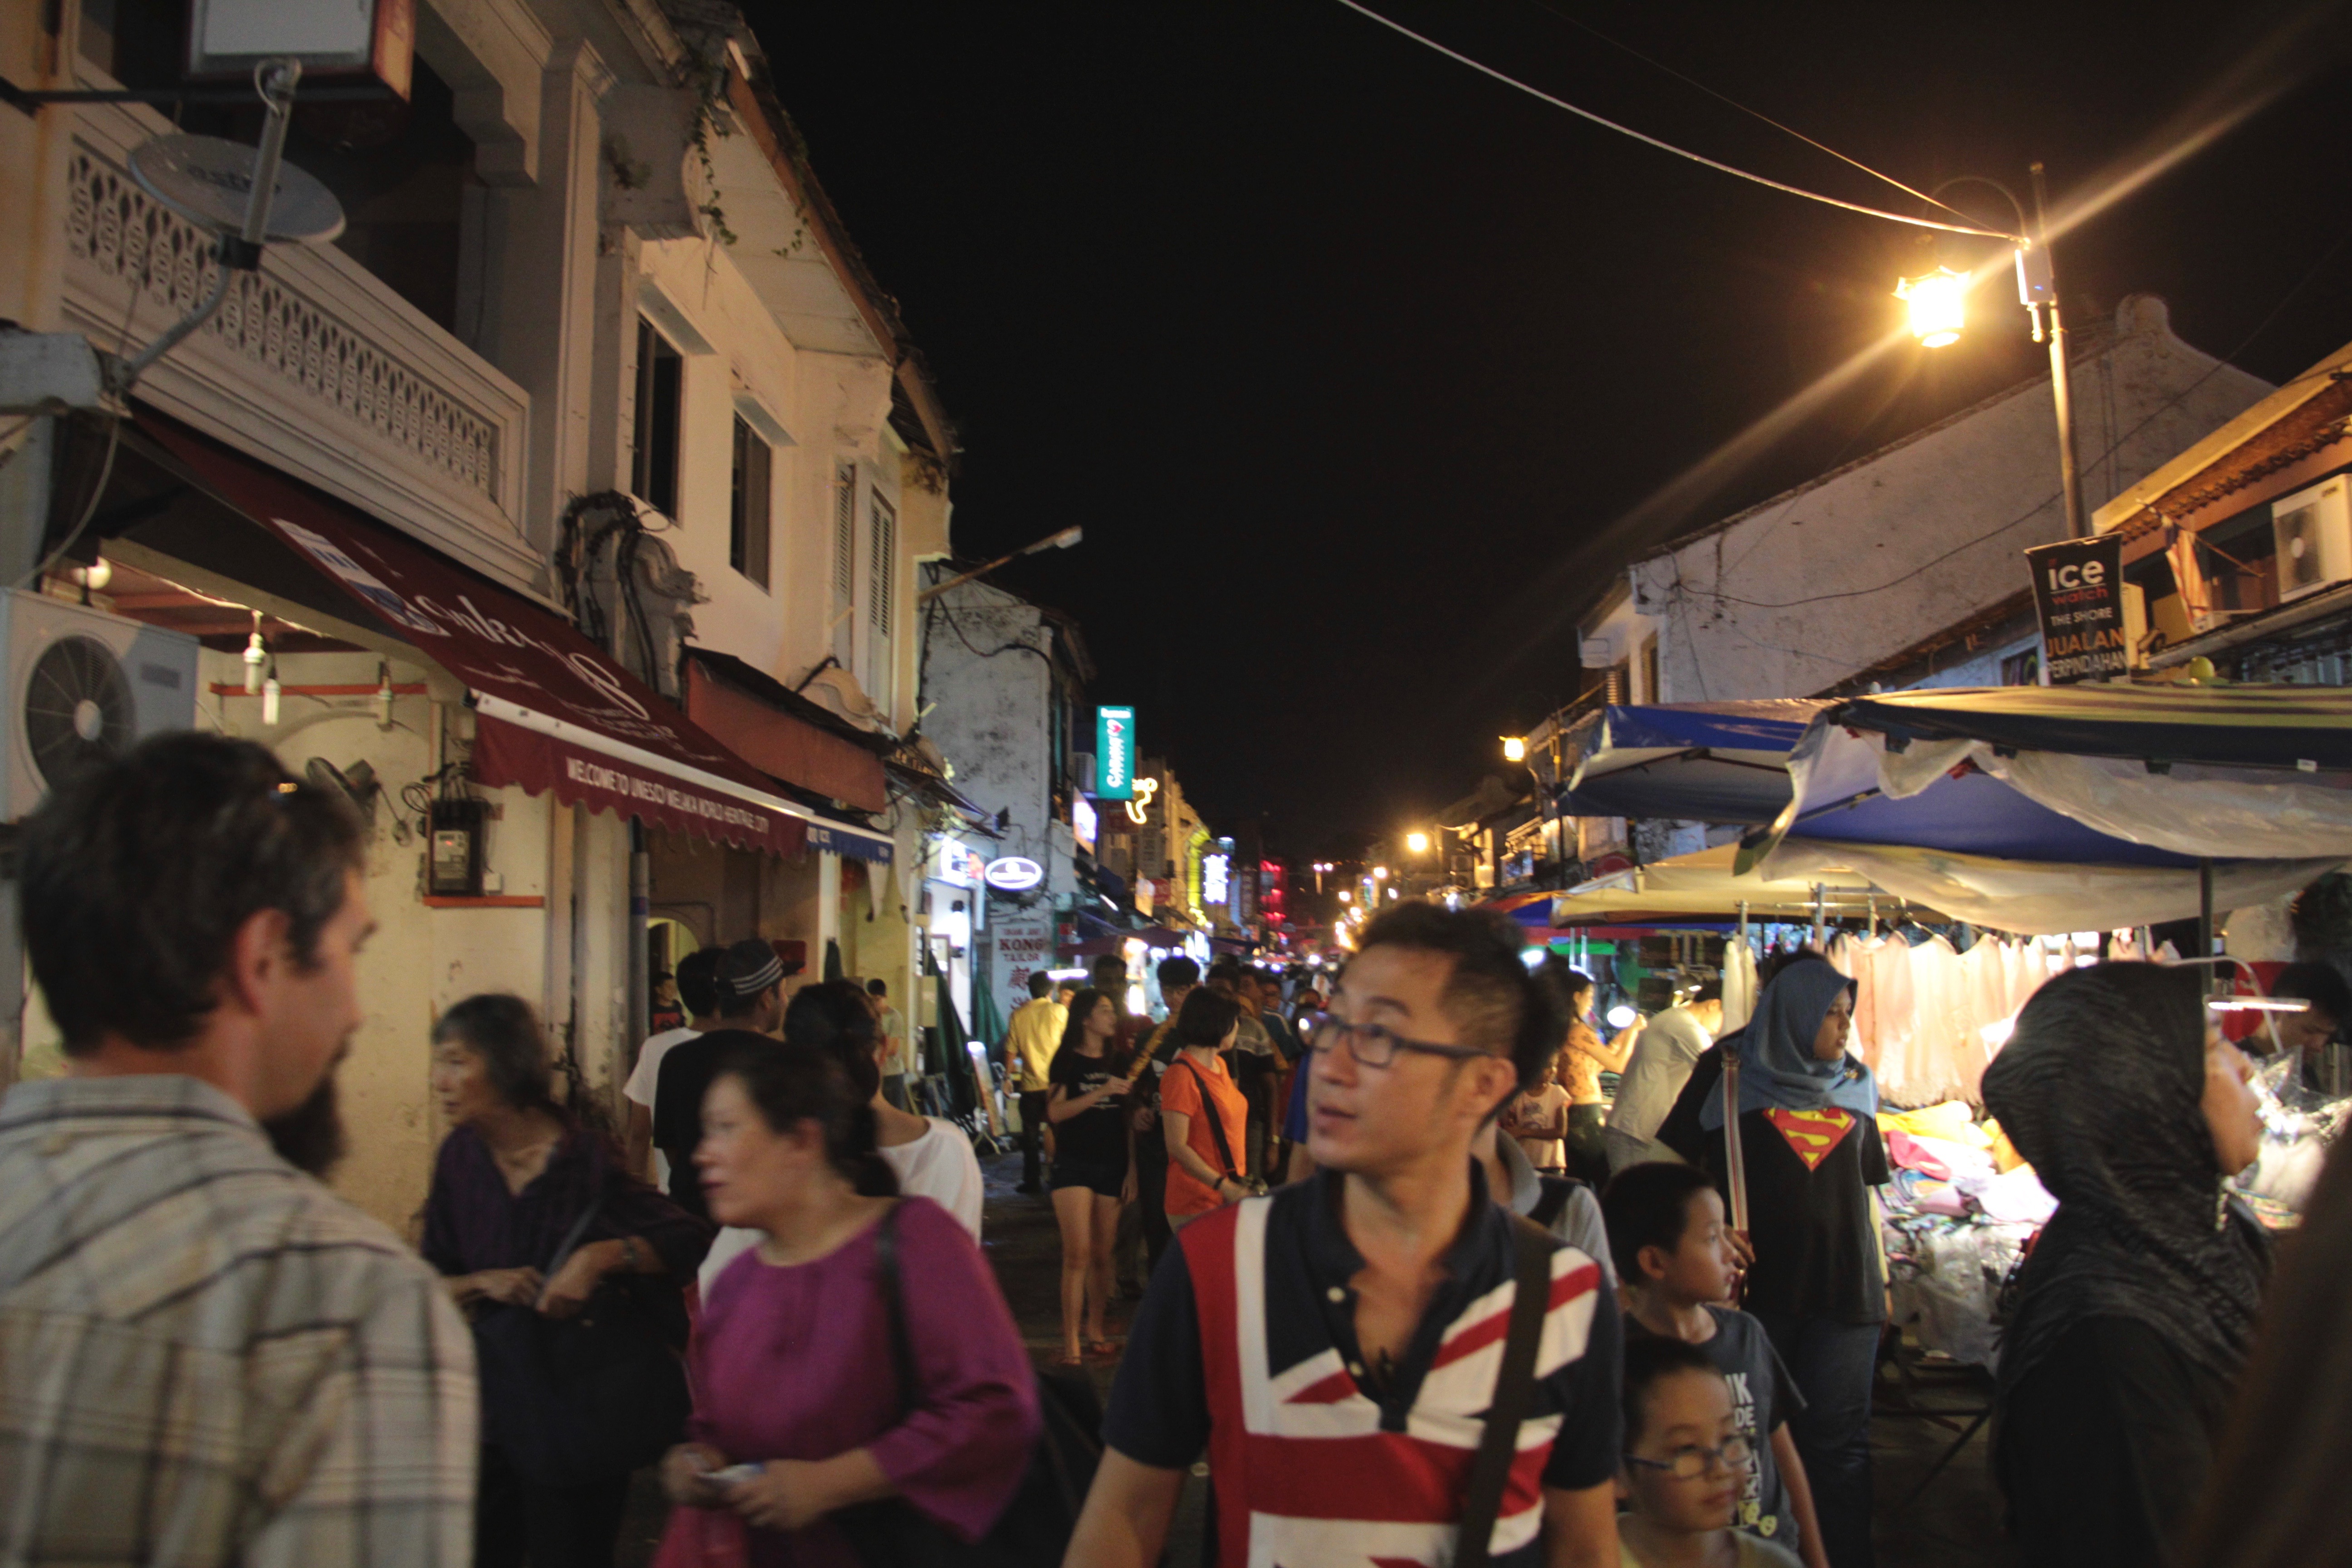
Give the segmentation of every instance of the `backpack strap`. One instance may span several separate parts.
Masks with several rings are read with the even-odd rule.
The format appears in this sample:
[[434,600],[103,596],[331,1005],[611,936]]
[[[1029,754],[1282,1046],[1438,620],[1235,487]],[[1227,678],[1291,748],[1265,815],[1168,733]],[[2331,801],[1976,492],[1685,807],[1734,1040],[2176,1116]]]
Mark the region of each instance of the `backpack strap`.
[[1214,1144],[1223,1167],[1223,1173],[1225,1179],[1237,1182],[1241,1180],[1213,1096],[1207,1085],[1205,1076],[1192,1061],[1180,1056],[1177,1062],[1192,1072],[1200,1085],[1202,1100],[1202,1115],[1209,1123]]
[[1551,1291],[1553,1238],[1544,1230],[1514,1215],[1511,1225],[1515,1257],[1514,1293],[1507,1331],[1494,1391],[1472,1467],[1453,1561],[1455,1568],[1487,1568],[1492,1536],[1518,1446],[1518,1431],[1532,1404],[1537,1358]]
[[1551,1231],[1575,1191],[1589,1184],[1574,1177],[1538,1175],[1540,1192],[1538,1201],[1525,1217],[1535,1226],[1548,1232]]

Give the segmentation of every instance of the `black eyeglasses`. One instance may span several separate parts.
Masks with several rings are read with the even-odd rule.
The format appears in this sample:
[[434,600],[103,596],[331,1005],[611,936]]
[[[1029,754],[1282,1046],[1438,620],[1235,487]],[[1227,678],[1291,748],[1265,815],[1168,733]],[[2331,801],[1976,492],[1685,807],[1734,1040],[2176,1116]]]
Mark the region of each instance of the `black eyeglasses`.
[[1318,1056],[1328,1054],[1345,1042],[1353,1059],[1366,1068],[1385,1068],[1392,1065],[1399,1051],[1465,1061],[1493,1054],[1477,1048],[1433,1044],[1408,1039],[1377,1024],[1354,1024],[1327,1016],[1315,1026],[1310,1039],[1310,1050]]
[[1688,1445],[1675,1448],[1666,1461],[1653,1460],[1628,1453],[1624,1457],[1627,1463],[1670,1473],[1675,1479],[1691,1480],[1704,1478],[1717,1463],[1727,1471],[1745,1471],[1753,1460],[1753,1446],[1748,1437],[1734,1434],[1716,1447]]

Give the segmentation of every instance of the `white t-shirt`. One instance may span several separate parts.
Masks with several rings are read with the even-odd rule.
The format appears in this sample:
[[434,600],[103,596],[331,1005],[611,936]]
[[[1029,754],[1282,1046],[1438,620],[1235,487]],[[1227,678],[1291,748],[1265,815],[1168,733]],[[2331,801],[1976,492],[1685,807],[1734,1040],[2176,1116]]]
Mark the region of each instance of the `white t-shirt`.
[[982,1174],[971,1142],[953,1122],[929,1117],[927,1134],[903,1145],[880,1148],[878,1152],[897,1175],[902,1194],[929,1197],[953,1215],[979,1240],[982,1226],[983,1188]]
[[[698,1037],[701,1031],[681,1026],[649,1037],[642,1047],[635,1066],[622,1089],[625,1098],[652,1112],[661,1060],[673,1047]],[[657,1148],[654,1152],[657,1185],[667,1193],[670,1173],[666,1156]]]
[[[878,1150],[898,1178],[902,1195],[928,1197],[945,1208],[979,1240],[981,1229],[983,1186],[976,1156],[969,1140],[953,1123],[932,1117],[925,1135],[908,1143]],[[725,1267],[764,1238],[765,1233],[751,1227],[721,1227],[698,1273],[698,1283],[705,1295]]]
[[877,1027],[889,1043],[882,1065],[882,1071],[887,1075],[905,1074],[912,1070],[908,1055],[904,1017],[897,1009],[885,1004]]

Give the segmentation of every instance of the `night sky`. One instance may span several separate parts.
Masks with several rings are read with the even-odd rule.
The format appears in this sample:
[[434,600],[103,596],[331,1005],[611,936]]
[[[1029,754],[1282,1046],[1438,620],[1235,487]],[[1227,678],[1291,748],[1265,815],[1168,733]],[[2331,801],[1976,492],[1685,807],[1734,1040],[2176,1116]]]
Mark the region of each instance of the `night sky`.
[[[1086,542],[1004,570],[1003,584],[1079,616],[1100,670],[1095,700],[1136,703],[1146,754],[1165,754],[1220,832],[1261,815],[1277,848],[1306,855],[1344,835],[1398,831],[1503,769],[1496,736],[1522,731],[1580,688],[1573,619],[1638,546],[1727,515],[2017,381],[2047,363],[2001,283],[1979,291],[1970,336],[1933,353],[1905,343],[1762,450],[1653,500],[1724,443],[1900,322],[1896,275],[1985,260],[1990,241],[1934,238],[1748,184],[1638,145],[1493,82],[1328,0],[1204,4],[752,4],[781,91],[848,227],[932,364],[966,448],[953,489],[958,552],[983,560],[1076,522]],[[2054,215],[2229,105],[2271,100],[2211,145],[2063,235],[2055,246],[2070,324],[2080,327],[2136,290],[2163,295],[2181,337],[2277,382],[2352,337],[2352,59],[2347,6],[2116,5],[1778,6],[1575,0],[1381,1],[1375,8],[1519,79],[1654,134],[1773,177],[1906,213],[1929,209],[1593,36],[1609,37],[1923,190],[1960,174],[1991,174],[2026,197],[2028,163],[2048,163]],[[2011,227],[1998,195],[1962,185],[1948,199]]]

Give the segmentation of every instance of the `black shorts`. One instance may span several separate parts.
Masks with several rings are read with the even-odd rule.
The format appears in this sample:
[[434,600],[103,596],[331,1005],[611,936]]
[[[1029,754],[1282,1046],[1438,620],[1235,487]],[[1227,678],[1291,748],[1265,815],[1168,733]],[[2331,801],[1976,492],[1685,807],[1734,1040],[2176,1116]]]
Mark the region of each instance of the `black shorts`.
[[1121,1196],[1127,1172],[1125,1161],[1106,1162],[1057,1158],[1053,1163],[1048,1186],[1051,1191],[1084,1187],[1100,1195],[1116,1199]]

